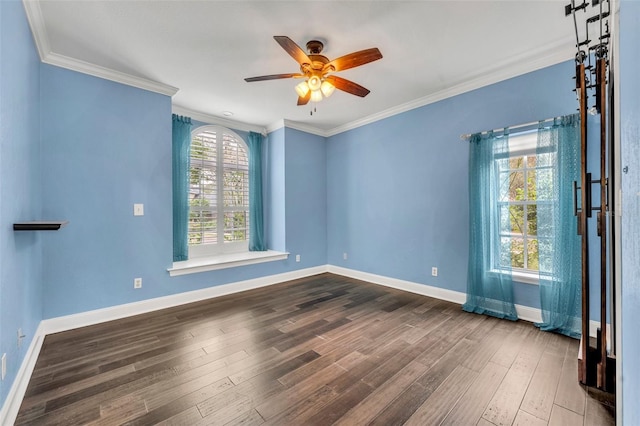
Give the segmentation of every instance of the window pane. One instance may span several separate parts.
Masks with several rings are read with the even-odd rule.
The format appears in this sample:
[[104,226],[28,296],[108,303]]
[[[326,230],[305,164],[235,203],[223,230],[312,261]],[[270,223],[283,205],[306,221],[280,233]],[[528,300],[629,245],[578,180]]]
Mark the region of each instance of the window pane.
[[500,227],[499,230],[500,234],[507,234],[511,233],[511,216],[509,211],[511,206],[507,204],[502,204],[499,208]]
[[[548,254],[552,253],[553,241],[552,239],[544,238],[546,239],[541,238],[537,240],[538,244],[538,265],[540,273],[551,273],[553,270],[553,266],[552,257]],[[540,256],[540,252],[542,255]]]
[[537,154],[538,160],[537,158],[538,166],[539,167],[547,167],[553,165],[555,153],[551,152],[549,153],[541,153]]
[[511,182],[510,177],[510,172],[501,172],[499,175],[499,201],[510,201],[510,195],[509,191]]
[[554,233],[554,219],[553,221],[554,213],[553,215],[554,206],[549,203],[538,203],[536,207],[536,219],[537,233],[538,237],[552,237]]
[[501,247],[500,248],[500,266],[510,268],[511,266],[511,237],[501,237],[500,240]]
[[508,171],[509,169],[509,158],[501,158],[495,160],[499,171],[501,172]]
[[[222,128],[208,127],[207,130],[198,131],[197,135],[192,138],[191,144],[190,191],[189,195],[190,205],[190,212],[188,232],[190,245],[199,244],[221,244],[228,241],[246,241],[249,236],[248,212],[249,198],[248,154],[245,143],[234,134]],[[220,227],[217,226],[220,218]]]
[[527,173],[527,199],[529,200],[533,200],[533,201],[537,200],[537,192],[536,171],[534,170],[528,170]]
[[237,211],[235,212],[226,212],[224,216],[224,242],[240,241],[248,240],[248,211]]
[[522,157],[513,157],[509,159],[509,165],[510,169],[518,169],[523,168],[524,164],[524,158]]
[[509,178],[509,201],[521,201],[525,200],[524,187],[524,172],[520,171],[521,172],[511,172]]
[[198,210],[190,209],[190,217],[188,230],[189,238],[189,245],[217,243],[217,216],[215,212],[204,210]]
[[511,232],[518,234],[524,234],[524,205],[510,205],[509,208],[510,228]]
[[190,188],[189,192],[190,202],[190,214],[188,228],[188,239],[190,245],[217,243],[217,216],[216,212],[217,200],[217,182],[216,165],[217,151],[216,144],[217,136],[215,132],[203,131],[192,138],[190,149]]
[[527,239],[527,269],[532,270],[538,270],[539,266],[538,245],[538,239]]
[[511,238],[511,266],[514,268],[524,268],[525,265],[524,261],[524,238]]
[[530,168],[534,168],[536,167],[537,159],[535,155],[529,155],[531,156],[527,156],[527,167]]
[[225,170],[224,175],[224,185],[225,189],[224,194],[224,207],[248,206],[248,198],[249,194],[248,181],[248,173],[244,171],[232,170],[229,171]]
[[527,235],[537,235],[537,205],[527,205]]
[[538,169],[536,174],[537,182],[537,200],[554,200],[553,177],[552,170],[547,168],[542,169]]

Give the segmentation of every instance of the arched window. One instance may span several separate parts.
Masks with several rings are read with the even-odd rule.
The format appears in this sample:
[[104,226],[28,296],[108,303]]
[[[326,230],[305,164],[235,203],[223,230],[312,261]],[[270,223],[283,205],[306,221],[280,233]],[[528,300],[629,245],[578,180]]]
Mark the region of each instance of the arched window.
[[234,132],[221,126],[208,125],[194,129],[191,135],[190,166],[188,243],[189,247],[189,258],[226,253],[247,251],[249,238],[249,182],[248,147],[244,140]]

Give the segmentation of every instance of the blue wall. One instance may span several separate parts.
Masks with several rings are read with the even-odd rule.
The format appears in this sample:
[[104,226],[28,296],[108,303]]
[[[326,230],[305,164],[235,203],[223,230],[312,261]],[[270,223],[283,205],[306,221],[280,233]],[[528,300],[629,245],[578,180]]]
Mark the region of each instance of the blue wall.
[[266,174],[265,184],[267,193],[266,200],[269,200],[266,204],[265,220],[266,228],[266,241],[269,248],[280,251],[286,251],[286,233],[285,164],[285,129],[281,128],[268,135],[268,141],[266,145],[266,156],[268,160],[265,168]]
[[[623,169],[621,185],[623,193],[622,206],[622,228],[621,232],[622,258],[621,312],[622,318],[621,330],[622,336],[622,409],[622,423],[626,425],[640,425],[640,355],[640,333],[637,329],[640,325],[640,96],[640,83],[637,76],[640,63],[638,53],[640,49],[640,2],[627,0],[623,0],[620,5],[620,79],[621,165]],[[628,167],[626,174],[623,167]]]
[[[273,167],[284,167],[287,207],[286,230],[286,249],[302,256],[300,264],[294,259],[170,278],[166,270],[172,264],[171,197],[171,101],[168,97],[52,66],[42,65],[41,74],[42,96],[42,157],[47,159],[42,166],[44,215],[70,220],[69,225],[44,243],[44,318],[61,316],[263,276],[326,264],[326,243],[308,244],[306,240],[326,234],[325,168],[323,139],[295,133],[287,136],[285,149],[295,156]],[[133,203],[145,203],[144,217],[133,217]],[[133,290],[133,277],[143,277],[143,289]],[[309,217],[309,206],[316,208],[321,213]],[[308,182],[305,192],[299,189]]]
[[[45,233],[27,232],[14,232],[11,225],[15,222],[29,220],[41,220],[40,159],[40,137],[37,123],[40,111],[39,98],[39,59],[34,49],[31,34],[26,20],[22,3],[17,1],[0,1],[0,237],[0,353],[7,353],[7,377],[0,383],[0,406],[2,406],[42,317],[42,271],[41,264],[42,242],[52,236]],[[17,328],[22,328],[25,337],[19,349],[17,343]]]
[[321,264],[327,264],[327,189],[326,143],[325,138],[285,127],[285,180],[286,198],[285,202],[286,214],[286,239],[287,249],[294,259],[296,254],[301,254],[301,264],[305,267]]
[[[320,265],[331,264],[464,292],[466,284],[468,217],[467,178],[468,146],[458,138],[461,134],[572,113],[576,108],[572,82],[573,64],[568,62],[435,103],[325,139],[285,127],[269,134],[266,150],[267,238],[271,248],[292,252],[289,260],[170,278],[166,270],[171,264],[171,98],[39,63],[20,1],[0,1],[0,351],[9,354],[9,376],[0,385],[0,404],[4,401],[39,320]],[[638,243],[640,208],[637,195],[640,163],[638,146],[640,106],[636,95],[640,90],[637,80],[640,3],[622,1],[622,123],[623,165],[630,165],[629,175],[623,175],[624,202],[623,231],[623,356],[624,422],[630,424],[640,423],[640,409],[634,404],[640,394],[640,369],[635,359],[640,349],[640,339],[632,327],[640,322],[640,303]],[[13,221],[57,217],[71,223],[56,233],[14,233],[10,228]],[[524,284],[516,285],[516,303],[538,308],[538,287]],[[145,217],[133,217],[132,203],[145,203]],[[28,335],[19,351],[15,339],[18,326]],[[143,277],[143,289],[133,290],[133,277]],[[439,267],[439,277],[430,277],[430,266]],[[295,254],[301,254],[301,263],[295,263]]]
[[[571,77],[575,72],[572,62],[567,62],[450,98],[331,137],[328,143],[328,259],[331,264],[462,292],[466,292],[468,248],[468,143],[460,140],[459,135],[574,113],[576,104]],[[516,303],[539,308],[538,286],[517,283],[514,290]],[[439,277],[431,277],[431,266],[438,267]],[[343,252],[348,252],[348,260],[343,260]]]

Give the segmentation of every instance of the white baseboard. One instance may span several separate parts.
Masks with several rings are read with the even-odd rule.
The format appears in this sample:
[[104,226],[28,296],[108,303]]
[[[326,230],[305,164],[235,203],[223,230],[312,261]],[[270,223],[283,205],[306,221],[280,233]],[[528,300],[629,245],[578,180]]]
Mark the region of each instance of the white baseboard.
[[21,404],[43,343],[45,334],[43,331],[42,321],[37,329],[24,357],[15,379],[10,389],[6,399],[0,412],[0,425],[10,425],[14,424]]
[[302,278],[327,272],[326,265],[309,268],[268,276],[182,293],[121,305],[49,319],[41,321],[10,390],[0,413],[0,425],[10,425],[14,423],[23,399],[43,342],[46,335],[131,316],[180,305],[222,296]]
[[[307,277],[327,272],[413,293],[448,301],[462,305],[466,300],[466,293],[355,270],[331,265],[320,266],[268,276],[187,292],[70,315],[43,320],[38,327],[0,413],[0,425],[8,425],[14,423],[45,337],[50,334],[136,315],[185,304],[209,299]],[[520,319],[532,322],[541,322],[541,313],[539,309],[516,305],[517,313]],[[593,338],[601,323],[594,321],[590,321],[590,334]]]
[[[327,265],[328,272],[340,275],[413,293],[435,298],[448,301],[462,305],[466,300],[466,293],[455,291],[427,285],[360,271],[332,265]],[[534,323],[542,322],[541,309],[515,304],[516,310],[519,319]],[[590,328],[589,333],[591,337],[596,337],[600,322],[594,321],[590,321]],[[609,329],[609,324],[606,328]]]
[[[441,288],[379,275],[331,265],[328,265],[328,272],[397,289],[455,303],[462,305],[466,302],[466,293]],[[516,305],[516,309],[519,319],[531,322],[541,322],[541,313],[539,309],[529,307],[520,305]]]
[[328,272],[331,273],[348,277],[405,291],[426,296],[459,304],[464,304],[466,300],[466,294],[461,292],[441,288],[399,279],[346,268],[332,265],[328,265]]
[[186,292],[105,308],[59,317],[43,320],[43,329],[45,334],[50,334],[109,321],[146,313],[158,310],[236,293],[327,272],[326,265],[309,268],[237,282]]

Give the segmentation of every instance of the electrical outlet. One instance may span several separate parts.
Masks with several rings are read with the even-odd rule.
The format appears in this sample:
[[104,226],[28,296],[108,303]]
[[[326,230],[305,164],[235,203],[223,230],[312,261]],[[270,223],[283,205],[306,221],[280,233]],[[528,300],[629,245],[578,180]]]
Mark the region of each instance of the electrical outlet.
[[7,365],[7,357],[5,352],[2,356],[1,361],[1,379],[4,380],[6,375]]
[[134,278],[134,288],[137,289],[142,288],[142,278]]
[[300,262],[301,258],[300,254],[297,254],[295,258],[296,260],[296,262]]
[[143,216],[144,214],[144,205],[142,204],[134,204],[134,216]]
[[438,268],[436,267],[432,267],[432,273],[431,271],[432,276],[436,277],[437,275],[438,277]]
[[343,260],[347,260],[348,258],[348,256],[346,252],[344,253],[343,254]]

